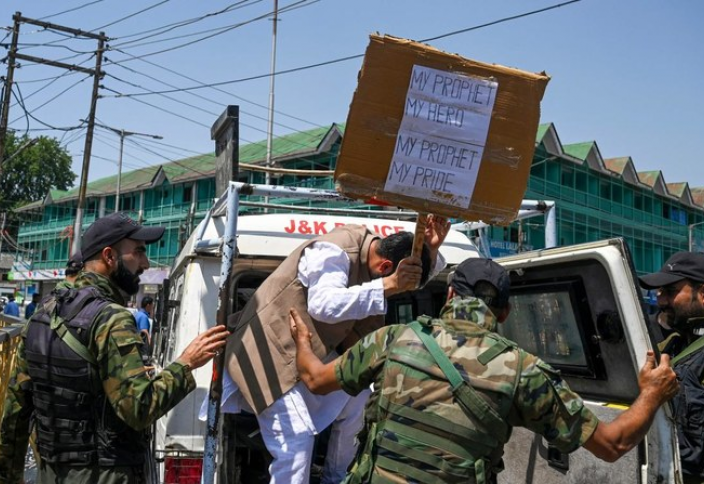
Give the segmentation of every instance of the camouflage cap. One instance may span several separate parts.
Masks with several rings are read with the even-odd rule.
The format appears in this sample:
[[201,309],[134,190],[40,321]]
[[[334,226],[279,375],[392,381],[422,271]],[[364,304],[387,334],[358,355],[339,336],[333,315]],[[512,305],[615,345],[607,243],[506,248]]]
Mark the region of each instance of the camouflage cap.
[[484,300],[488,306],[505,307],[508,303],[510,292],[510,279],[505,269],[500,265],[490,259],[480,258],[470,258],[457,265],[449,283],[459,296],[474,296],[474,287],[480,281],[486,281],[496,288],[498,294],[495,300],[490,301]]

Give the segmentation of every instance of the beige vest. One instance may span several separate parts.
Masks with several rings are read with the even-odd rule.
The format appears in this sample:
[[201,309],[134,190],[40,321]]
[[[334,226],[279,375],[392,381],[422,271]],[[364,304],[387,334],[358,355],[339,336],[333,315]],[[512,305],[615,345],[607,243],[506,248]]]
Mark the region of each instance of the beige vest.
[[378,237],[361,225],[347,225],[338,228],[325,235],[306,242],[299,247],[264,281],[244,308],[238,326],[229,337],[225,353],[227,370],[252,408],[258,415],[294,386],[298,379],[295,361],[296,348],[290,333],[289,312],[291,307],[296,308],[312,332],[312,347],[316,355],[322,359],[342,343],[344,347],[348,347],[364,335],[384,325],[384,316],[372,316],[360,321],[345,321],[333,324],[322,323],[312,319],[307,312],[307,290],[297,278],[299,260],[305,248],[319,241],[333,243],[346,252],[350,260],[348,287],[362,284],[371,280],[368,268],[368,258],[371,242]]

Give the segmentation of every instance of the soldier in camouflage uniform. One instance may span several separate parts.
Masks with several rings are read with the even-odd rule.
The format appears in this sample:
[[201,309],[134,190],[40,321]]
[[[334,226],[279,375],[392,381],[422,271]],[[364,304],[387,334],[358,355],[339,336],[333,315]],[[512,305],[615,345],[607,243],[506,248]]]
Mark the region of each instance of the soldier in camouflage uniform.
[[224,345],[227,332],[222,326],[212,328],[195,338],[178,359],[154,377],[143,363],[143,345],[136,328],[133,316],[124,307],[124,296],[136,293],[139,286],[139,275],[149,267],[145,244],[155,242],[163,236],[164,228],[144,228],[123,214],[116,213],[98,220],[85,232],[83,239],[84,270],[73,285],[67,285],[42,302],[24,331],[10,385],[0,429],[0,484],[22,482],[25,453],[29,436],[31,416],[36,420],[37,440],[41,461],[38,471],[38,483],[146,483],[144,468],[148,445],[146,429],[181,400],[196,387],[191,371],[207,363]]
[[542,435],[562,452],[571,452],[582,446],[600,458],[613,461],[635,446],[645,435],[659,406],[677,392],[677,382],[665,355],[658,366],[651,351],[639,377],[641,394],[629,409],[611,423],[600,422],[550,366],[494,332],[496,325],[508,318],[510,281],[502,267],[490,260],[473,258],[458,265],[450,283],[448,298],[439,319],[421,318],[419,323],[389,326],[371,333],[333,362],[323,365],[311,351],[307,327],[293,310],[291,318],[291,330],[298,348],[297,363],[300,377],[315,394],[341,389],[353,395],[374,384],[374,391],[366,408],[364,431],[360,435],[360,448],[345,483],[383,482],[478,483],[495,482],[496,475],[501,469],[501,456],[513,426],[522,426]]

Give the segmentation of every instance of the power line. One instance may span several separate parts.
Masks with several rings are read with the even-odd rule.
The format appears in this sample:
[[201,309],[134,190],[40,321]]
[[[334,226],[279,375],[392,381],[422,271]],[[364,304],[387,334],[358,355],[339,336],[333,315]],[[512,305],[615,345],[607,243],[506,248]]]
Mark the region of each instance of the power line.
[[[217,117],[218,114],[200,107],[163,94],[160,95],[174,102],[184,105],[213,116]],[[111,74],[107,75],[119,81],[127,84],[141,89],[148,92],[153,92],[148,89],[136,84],[121,79]],[[262,129],[247,123],[240,121],[240,125],[263,133],[267,133],[266,129]],[[292,128],[286,127],[290,129],[295,132],[300,132],[299,130]],[[149,105],[158,109],[163,109],[156,106],[149,104]],[[298,142],[299,145],[304,147],[308,146]]]
[[[77,81],[39,106],[34,108],[32,112],[36,112],[43,107],[59,98],[62,95],[79,84],[83,82],[91,76],[89,76],[84,78]],[[21,103],[19,98],[17,99],[21,107],[25,113],[31,117],[45,126],[54,128],[52,126],[40,121],[31,114],[26,108],[24,103],[24,99],[23,97]],[[13,124],[21,118],[17,118],[12,121]],[[17,86],[18,93],[20,88]]]
[[[56,45],[52,43],[18,43],[18,47],[24,47],[25,49],[41,47],[57,48],[61,48],[80,55],[89,54],[94,53],[94,51],[79,51],[69,47],[65,45]],[[0,43],[0,47],[8,48],[9,44]]]
[[[227,95],[234,98],[261,108],[264,109],[268,109],[267,106],[257,103],[237,95],[216,87],[210,86],[203,82],[171,69],[144,59],[141,59],[116,48],[115,50],[134,59],[155,67],[156,67],[178,76]],[[277,110],[273,111],[278,114],[319,128],[323,126],[301,118]],[[136,73],[140,73],[120,64],[119,67],[130,70]],[[166,83],[157,79],[153,79],[164,84]]]
[[[212,38],[248,24],[269,17],[274,12],[270,12],[244,22],[243,22],[229,26],[209,30],[209,31],[218,30],[218,32],[172,47],[149,53],[138,56],[137,58],[143,58],[168,52],[193,45],[208,39]],[[279,12],[284,13],[290,8],[309,1],[310,0],[298,0],[298,1],[290,5],[279,10]],[[173,38],[160,40],[162,41],[171,40],[200,34],[204,32],[200,32],[193,34],[189,34]],[[135,59],[130,59],[117,62],[111,62],[114,64],[116,63],[127,62]],[[137,45],[133,45],[132,48],[137,47]]]
[[583,0],[573,0],[550,6],[540,9],[508,17],[480,25],[459,30],[433,37],[421,40],[421,42],[428,42],[464,33],[495,25],[522,18],[541,13],[582,1]]
[[[144,101],[140,99],[132,99],[134,100],[158,110],[172,115],[182,119],[206,128],[210,129],[210,126],[187,117],[160,107],[154,105],[150,103]],[[103,86],[102,89],[112,92],[119,93],[119,92],[107,87]],[[114,97],[120,97],[119,95]],[[103,97],[108,97],[107,95]]]
[[[293,73],[315,68],[343,62],[355,59],[362,58],[365,54],[357,54],[322,62],[279,71],[272,73],[263,74],[231,80],[183,88],[176,90],[168,90],[156,91],[151,94],[162,94],[202,89],[208,87],[215,87],[265,78],[275,75],[275,76]],[[475,26],[429,38],[420,40],[420,42],[425,42],[460,34],[505,22],[541,13],[564,6],[580,2],[581,0],[573,0],[562,3],[514,16],[508,17],[484,24]],[[150,95],[150,93],[126,93],[119,96],[109,96],[112,97],[132,97]]]
[[[34,91],[24,98],[26,100],[30,98],[36,94],[42,91],[50,86],[55,82],[62,78],[74,73],[77,73],[77,71],[65,71],[64,73],[51,79],[51,81],[42,87]],[[14,107],[14,104],[13,106],[10,107]]]
[[92,5],[93,5],[101,2],[105,0],[94,0],[94,1],[66,10],[56,13],[40,18],[40,20],[45,20],[54,17],[58,16],[85,8]]
[[[117,39],[124,39],[145,34],[150,34],[140,38],[118,44],[116,46],[122,46],[144,40],[156,36],[161,35],[181,27],[184,27],[203,20],[207,18],[223,14],[233,10],[253,5],[264,0],[256,0],[252,3],[248,3],[247,5],[243,5],[251,0],[240,0],[218,11],[209,13],[199,17],[188,19],[140,32],[122,36]],[[151,34],[150,32],[161,31],[156,33]]]
[[128,139],[129,142],[136,145],[141,147],[144,150],[157,156],[163,157],[170,162],[181,167],[198,174],[204,176],[210,176],[213,174],[206,173],[195,169],[191,166],[186,165],[177,160],[173,160],[158,153],[153,151],[150,149],[140,145],[140,143],[133,139]]
[[114,21],[97,28],[93,29],[91,32],[99,31],[105,28],[116,24],[133,17],[140,14],[167,3],[172,0],[163,0],[157,3],[138,11],[133,13]]
[[[131,72],[145,77],[159,83],[173,88],[177,88],[177,86],[152,76],[135,70],[123,65],[116,65],[119,67],[127,70]],[[221,107],[223,103],[221,103],[207,97],[188,91],[185,93],[194,97]],[[251,117],[266,121],[268,119],[245,110],[240,110],[240,113],[246,114]],[[278,122],[274,123],[277,125],[293,131],[298,131],[297,129]],[[123,80],[121,81],[149,92],[150,90],[141,86],[135,85]],[[240,97],[232,95],[232,96],[254,104],[252,102]],[[109,76],[119,80],[116,76],[109,74]],[[221,91],[229,95],[230,94],[225,91],[217,89]],[[217,114],[208,112],[211,114],[218,116]],[[173,100],[173,98],[168,98]],[[308,122],[310,124],[314,124],[309,122]]]

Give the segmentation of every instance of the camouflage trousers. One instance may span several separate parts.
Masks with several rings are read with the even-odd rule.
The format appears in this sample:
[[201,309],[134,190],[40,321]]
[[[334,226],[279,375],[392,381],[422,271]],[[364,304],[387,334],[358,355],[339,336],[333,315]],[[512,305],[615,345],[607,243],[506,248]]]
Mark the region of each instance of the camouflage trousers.
[[41,462],[38,467],[38,471],[36,484],[146,484],[146,479],[142,467],[83,467],[69,466],[57,464],[53,465]]

